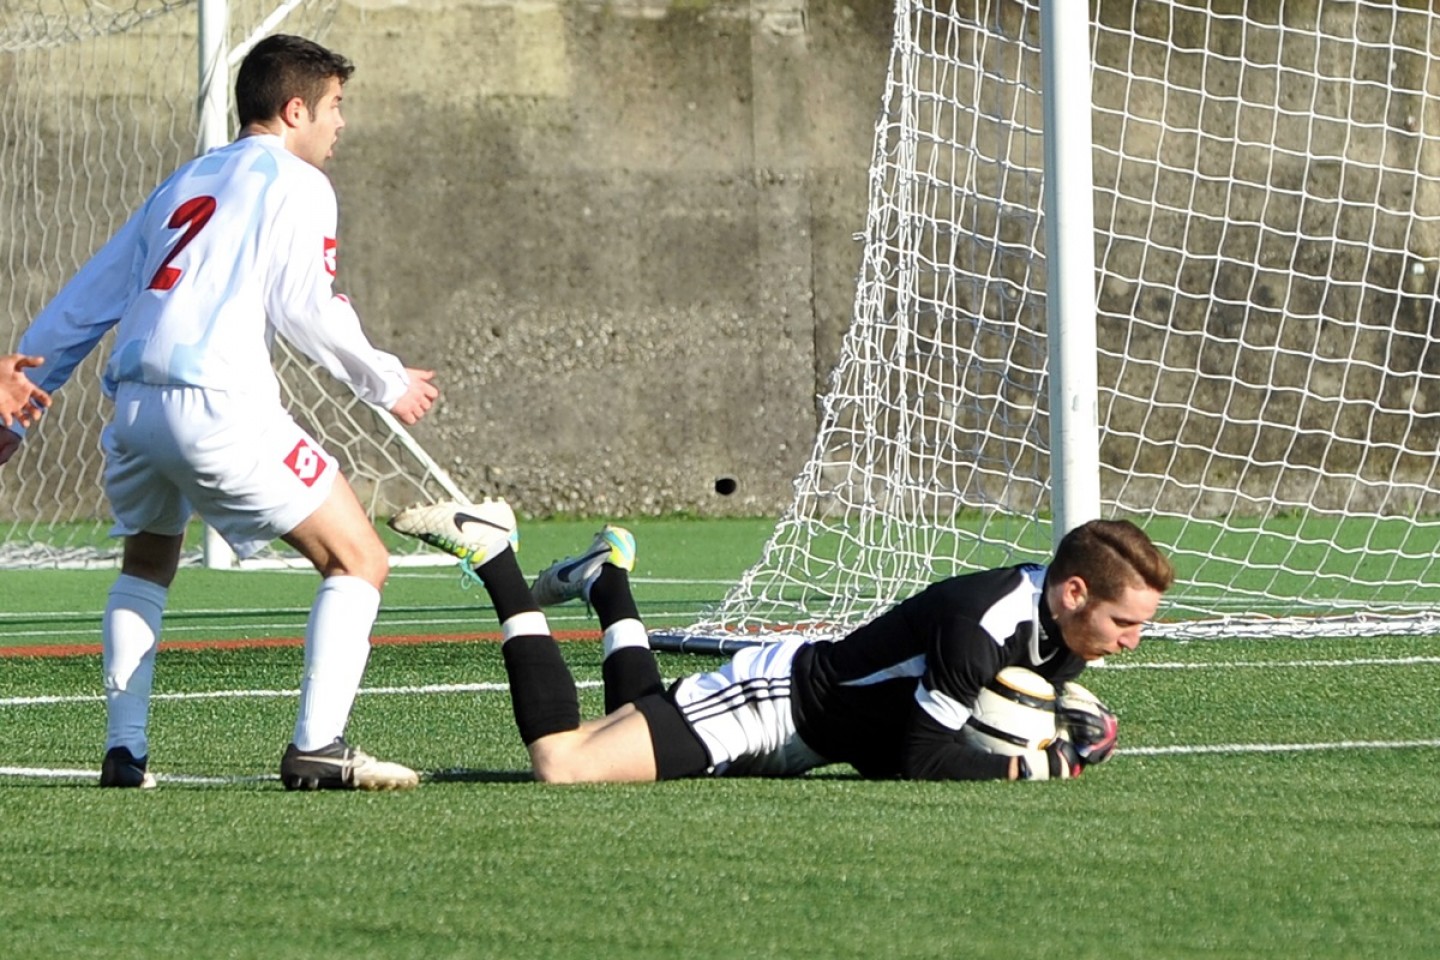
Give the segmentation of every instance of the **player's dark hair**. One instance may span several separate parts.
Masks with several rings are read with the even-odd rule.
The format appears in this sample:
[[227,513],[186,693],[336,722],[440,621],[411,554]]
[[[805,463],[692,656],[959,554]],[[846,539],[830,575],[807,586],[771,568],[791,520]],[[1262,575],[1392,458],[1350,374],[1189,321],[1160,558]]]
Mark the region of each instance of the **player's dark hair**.
[[1096,599],[1117,601],[1126,587],[1142,584],[1163,593],[1174,583],[1174,567],[1139,527],[1127,520],[1094,520],[1072,529],[1062,539],[1047,572],[1050,582],[1061,582],[1072,576],[1080,576]]
[[276,34],[260,40],[245,57],[238,71],[235,89],[235,99],[239,123],[243,127],[253,122],[270,120],[279,116],[288,102],[297,96],[302,99],[313,119],[320,100],[326,92],[331,78],[338,78],[343,85],[354,72],[354,67],[345,57],[307,39],[292,35]]

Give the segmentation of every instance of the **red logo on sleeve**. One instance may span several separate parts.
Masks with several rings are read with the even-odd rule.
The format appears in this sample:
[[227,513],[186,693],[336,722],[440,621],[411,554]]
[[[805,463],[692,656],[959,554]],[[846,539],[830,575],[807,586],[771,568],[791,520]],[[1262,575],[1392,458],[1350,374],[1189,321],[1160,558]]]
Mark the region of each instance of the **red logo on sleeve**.
[[334,238],[326,237],[324,240],[323,258],[326,271],[332,277],[336,276],[338,255],[337,242]]
[[324,453],[313,447],[307,440],[301,439],[284,460],[285,465],[295,474],[298,479],[308,487],[313,486],[329,465]]

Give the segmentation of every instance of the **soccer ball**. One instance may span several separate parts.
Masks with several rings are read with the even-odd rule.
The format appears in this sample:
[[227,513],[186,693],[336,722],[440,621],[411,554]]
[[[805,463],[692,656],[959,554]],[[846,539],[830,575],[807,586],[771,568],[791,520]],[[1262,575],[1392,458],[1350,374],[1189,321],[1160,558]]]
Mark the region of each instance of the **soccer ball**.
[[968,743],[988,753],[1009,756],[1015,756],[1045,749],[1057,736],[1056,693],[1051,683],[1031,670],[1013,666],[1004,668],[980,693],[962,734]]

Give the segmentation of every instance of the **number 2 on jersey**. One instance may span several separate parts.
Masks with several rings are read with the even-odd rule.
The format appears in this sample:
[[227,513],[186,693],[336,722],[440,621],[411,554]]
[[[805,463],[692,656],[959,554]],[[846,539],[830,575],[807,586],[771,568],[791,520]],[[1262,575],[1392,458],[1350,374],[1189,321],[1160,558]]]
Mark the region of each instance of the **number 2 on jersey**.
[[148,285],[149,289],[164,291],[170,290],[181,278],[181,269],[170,266],[171,261],[193,240],[215,212],[216,200],[209,196],[200,196],[187,201],[177,208],[166,225],[172,229],[186,228],[184,233],[168,254]]

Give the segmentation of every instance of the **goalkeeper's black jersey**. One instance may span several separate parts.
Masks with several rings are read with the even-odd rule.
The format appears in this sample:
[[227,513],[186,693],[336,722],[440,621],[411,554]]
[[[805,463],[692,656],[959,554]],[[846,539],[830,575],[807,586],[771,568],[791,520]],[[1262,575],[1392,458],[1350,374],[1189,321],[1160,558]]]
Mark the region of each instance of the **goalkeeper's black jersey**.
[[959,734],[982,687],[1007,665],[1031,668],[1057,685],[1080,675],[1085,662],[1066,647],[1043,601],[1044,566],[1024,565],[955,577],[934,584],[836,642],[818,642],[800,650],[792,669],[792,708],[800,737],[829,761],[848,763],[869,778],[982,779],[1002,777],[1010,759],[988,755],[964,743]]

